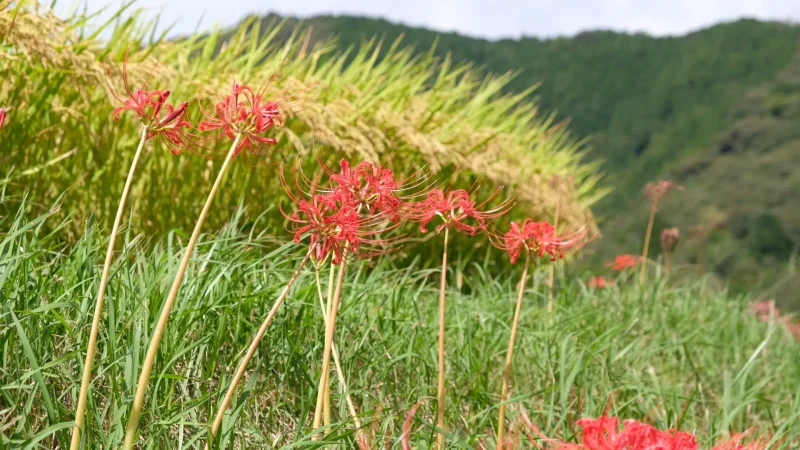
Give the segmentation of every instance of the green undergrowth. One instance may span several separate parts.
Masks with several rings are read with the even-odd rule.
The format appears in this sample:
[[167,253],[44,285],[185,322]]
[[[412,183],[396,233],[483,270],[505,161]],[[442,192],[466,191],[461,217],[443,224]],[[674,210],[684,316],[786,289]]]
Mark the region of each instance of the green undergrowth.
[[[607,290],[589,290],[580,277],[559,266],[553,316],[546,313],[546,273],[540,266],[527,289],[513,374],[511,419],[522,406],[546,435],[572,438],[580,430],[573,424],[581,417],[608,413],[697,433],[705,444],[731,431],[749,430],[773,436],[773,448],[797,448],[800,431],[800,347],[782,327],[761,323],[749,315],[746,300],[712,290],[700,278],[669,282],[660,275],[643,291],[624,274]],[[50,214],[29,218],[22,213],[2,219],[0,256],[0,448],[62,448],[68,438],[104,246],[103,235],[89,220],[79,241],[67,244],[62,235],[71,225]],[[302,256],[302,245],[284,244],[242,230],[242,212],[216,234],[202,237],[161,345],[142,419],[140,449],[202,449],[209,420],[246,345]],[[354,262],[346,280],[337,335],[349,392],[374,445],[399,449],[403,418],[416,402],[424,401],[413,423],[413,448],[427,448],[435,437],[433,412],[436,370],[438,271],[394,266],[387,261]],[[334,425],[326,442],[309,442],[323,329],[312,269],[306,268],[258,350],[223,428],[220,448],[291,448],[336,443],[353,448],[354,428],[338,388],[333,390]],[[89,397],[85,448],[117,448],[121,441],[135,378],[172,273],[176,270],[186,236],[175,231],[152,243],[126,231],[112,273],[100,336],[95,378]],[[520,267],[510,265],[500,278],[491,277],[480,259],[450,266],[447,329],[447,414],[450,448],[473,448],[493,442],[502,367]]]

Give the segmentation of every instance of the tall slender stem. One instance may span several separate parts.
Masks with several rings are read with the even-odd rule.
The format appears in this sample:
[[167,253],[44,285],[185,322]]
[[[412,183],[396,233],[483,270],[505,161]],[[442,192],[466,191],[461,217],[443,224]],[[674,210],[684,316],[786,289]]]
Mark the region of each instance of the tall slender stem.
[[657,202],[653,201],[651,205],[650,214],[646,232],[643,250],[640,273],[640,285],[644,285],[646,283],[647,271],[647,260],[652,231],[657,208]]
[[93,361],[96,351],[97,337],[100,325],[103,302],[110,272],[110,268],[114,253],[115,243],[124,209],[139,158],[146,142],[147,132],[147,127],[143,127],[138,147],[135,153],[123,188],[108,244],[106,255],[99,286],[92,324],[90,332],[81,385],[75,415],[75,424],[71,439],[70,450],[78,450],[80,446],[81,432],[85,422],[85,412],[91,378]]
[[[345,259],[346,255],[343,255],[339,269],[332,304],[328,306],[330,312],[326,326],[326,330],[320,379],[318,387],[316,404],[312,428],[317,429],[321,425],[323,398],[325,390],[325,386],[328,381],[327,376],[330,363],[331,350],[332,346],[341,295],[342,285],[346,267]],[[319,438],[315,434],[314,439]]]
[[445,227],[444,246],[443,251],[439,306],[439,330],[438,353],[438,372],[437,395],[437,425],[440,431],[437,436],[437,449],[444,450],[445,412],[445,311],[446,289],[447,264],[448,252],[449,227]]
[[[336,344],[334,342],[331,348],[338,379],[341,388],[345,395],[348,408],[355,424],[357,433],[360,433],[361,428],[361,424],[355,409],[354,404],[347,389],[347,385],[344,373],[341,365],[339,353]],[[317,287],[321,310],[323,315],[324,323],[327,327],[328,321],[330,300],[326,303],[322,293],[319,272],[319,267],[315,272]],[[329,293],[331,293],[332,285],[334,284],[331,278]],[[335,266],[331,265],[331,273],[334,273]],[[332,298],[329,295],[328,299]]]
[[664,252],[665,260],[665,274],[669,275],[671,264],[671,251],[666,251]]
[[512,324],[511,332],[505,364],[503,378],[501,396],[501,403],[499,409],[497,449],[502,450],[504,445],[505,427],[505,420],[506,402],[508,399],[514,347],[523,297],[530,263],[530,252],[526,256],[526,260],[520,284],[516,306]]
[[127,425],[123,448],[125,450],[133,449],[136,434],[149,379],[152,370],[159,345],[167,324],[173,305],[178,294],[191,257],[214,198],[223,180],[229,164],[235,153],[242,135],[238,133],[225,159],[204,205],[179,266],[178,271],[174,280],[153,333],[143,364],[141,373],[139,377],[129,420]]
[[206,444],[206,449],[209,449],[209,443],[215,439],[218,431],[222,423],[225,413],[230,405],[236,390],[245,372],[247,365],[256,352],[259,344],[280,307],[287,297],[291,288],[298,277],[302,269],[312,255],[310,250],[301,262],[284,288],[254,337],[248,350],[240,363],[228,389],[218,410],[211,428],[211,435]]
[[[323,314],[326,325],[329,316],[330,318],[332,302],[331,303],[334,280],[335,267],[331,262],[331,268],[330,272],[328,293],[326,303],[324,306]],[[330,391],[330,383],[326,383],[325,387],[325,391],[323,399],[323,424],[327,426],[331,424],[331,414]],[[339,368],[337,350],[335,344],[332,347],[334,361],[338,372]],[[326,375],[326,379],[330,379],[330,368]],[[322,301],[321,296],[320,299]]]

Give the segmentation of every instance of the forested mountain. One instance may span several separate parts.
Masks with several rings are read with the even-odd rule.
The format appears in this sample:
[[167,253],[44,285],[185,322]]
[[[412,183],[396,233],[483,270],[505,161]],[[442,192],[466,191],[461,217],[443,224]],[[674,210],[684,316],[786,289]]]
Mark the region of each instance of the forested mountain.
[[[669,196],[657,220],[653,241],[656,248],[660,229],[670,226],[680,226],[684,237],[679,257],[681,263],[696,263],[699,256],[705,268],[729,281],[732,287],[778,298],[782,303],[799,302],[790,293],[800,289],[800,278],[791,274],[793,256],[800,241],[800,53],[798,25],[747,20],[721,24],[683,36],[663,38],[606,31],[588,31],[574,36],[549,39],[531,37],[493,41],[395,24],[385,20],[342,16],[319,16],[302,20],[288,19],[286,34],[298,25],[309,31],[313,42],[334,38],[343,52],[374,37],[383,42],[383,52],[400,36],[404,45],[412,46],[419,52],[433,51],[443,58],[449,55],[455,63],[470,63],[484,72],[518,74],[507,88],[518,92],[539,85],[532,95],[545,111],[555,111],[561,119],[569,119],[573,135],[587,138],[587,158],[602,158],[606,184],[615,190],[595,208],[603,220],[603,240],[593,245],[588,253],[595,264],[621,252],[639,253],[647,212],[641,189],[647,181],[671,177],[687,189]],[[704,225],[706,232],[690,239],[688,230],[695,225]]]

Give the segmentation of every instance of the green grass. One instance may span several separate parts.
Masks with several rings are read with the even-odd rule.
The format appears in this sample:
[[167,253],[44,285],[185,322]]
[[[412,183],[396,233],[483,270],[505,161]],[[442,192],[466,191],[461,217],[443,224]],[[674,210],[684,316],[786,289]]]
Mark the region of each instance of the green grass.
[[[578,417],[600,415],[608,405],[611,414],[695,432],[707,443],[727,432],[754,428],[784,442],[772,448],[796,449],[800,432],[800,346],[783,330],[749,317],[747,298],[731,298],[688,276],[669,284],[660,276],[643,291],[623,277],[613,289],[592,292],[570,271],[561,274],[553,318],[544,312],[546,271],[539,270],[526,292],[513,376],[512,402],[523,405],[538,426],[551,436],[574,437]],[[100,269],[104,235],[90,219],[77,243],[63,241],[65,231],[75,226],[52,215],[27,218],[22,212],[3,218],[0,251],[0,448],[55,448],[67,440]],[[141,448],[202,449],[207,423],[244,348],[303,253],[303,249],[249,232],[242,212],[216,233],[202,238],[163,340],[142,419]],[[350,392],[365,423],[372,422],[379,441],[397,449],[405,413],[419,400],[427,400],[414,422],[414,448],[427,448],[435,437],[432,427],[436,371],[437,272],[412,265],[398,269],[386,261],[355,263],[346,281],[337,337]],[[308,444],[323,331],[311,269],[306,270],[267,334],[223,429],[222,448],[288,448],[294,443]],[[121,441],[135,378],[170,277],[176,268],[186,236],[176,231],[152,242],[127,231],[113,267],[99,343],[96,373],[88,404],[86,448],[117,448]],[[479,441],[492,442],[504,352],[508,337],[519,267],[511,265],[502,277],[493,279],[479,258],[464,266],[460,290],[453,272],[448,295],[448,422],[451,428],[450,448],[475,448]],[[352,447],[353,428],[338,390],[333,390],[336,426],[328,441]]]

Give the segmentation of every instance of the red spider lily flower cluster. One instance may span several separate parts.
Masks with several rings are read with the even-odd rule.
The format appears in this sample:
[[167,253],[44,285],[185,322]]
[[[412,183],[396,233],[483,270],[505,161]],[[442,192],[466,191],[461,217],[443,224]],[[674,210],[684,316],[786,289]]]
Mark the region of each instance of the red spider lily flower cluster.
[[656,182],[651,182],[646,185],[644,191],[645,195],[650,199],[653,204],[657,204],[670,189],[684,190],[684,188],[671,180],[664,180]]
[[166,102],[170,94],[170,90],[155,90],[147,91],[145,87],[137,88],[132,90],[129,83],[127,73],[127,55],[126,53],[122,75],[126,98],[120,97],[109,84],[109,89],[116,100],[122,104],[113,111],[114,120],[120,120],[120,113],[127,111],[133,111],[147,130],[145,139],[149,140],[155,137],[159,137],[171,144],[171,150],[177,154],[186,143],[187,134],[186,130],[192,126],[185,118],[188,102],[181,102],[177,107]]
[[596,275],[591,278],[589,282],[589,286],[596,289],[603,289],[610,286],[611,282],[607,281],[605,277],[601,275]]
[[[673,430],[661,430],[650,425],[633,420],[625,420],[621,431],[619,425],[619,419],[615,417],[603,416],[596,419],[585,418],[580,420],[576,423],[582,427],[582,435],[578,444],[551,439],[546,437],[530,423],[527,424],[552,448],[556,450],[699,450],[699,445],[695,436],[690,433]],[[731,439],[722,441],[710,450],[762,450],[767,449],[765,443],[757,439],[745,444],[743,434],[736,434]]]
[[[376,239],[376,235],[392,230],[397,225],[381,226],[388,219],[395,218],[403,203],[393,192],[396,185],[392,171],[367,163],[359,163],[354,170],[346,160],[340,162],[341,171],[336,173],[329,173],[331,185],[323,189],[316,186],[310,186],[312,192],[320,191],[306,198],[296,194],[290,189],[282,170],[281,180],[287,192],[296,205],[296,210],[291,214],[283,214],[292,223],[291,230],[294,234],[294,242],[300,242],[304,234],[308,233],[310,237],[309,243],[314,261],[321,262],[331,255],[333,264],[338,264],[345,260],[345,252],[361,257],[370,257],[386,252],[374,249],[390,246],[397,238]],[[365,245],[371,249],[365,250]]]
[[330,173],[330,179],[336,185],[333,192],[351,200],[358,209],[363,209],[368,212],[380,213],[392,220],[397,222],[403,202],[397,195],[399,187],[392,170],[364,161],[352,168],[347,160],[341,159],[340,164],[340,171],[336,173]]
[[267,101],[263,98],[263,94],[254,92],[250,87],[233,82],[231,93],[215,105],[215,116],[203,110],[203,112],[207,119],[199,124],[199,130],[204,131],[218,130],[233,141],[240,134],[239,144],[235,150],[236,154],[246,149],[252,150],[263,145],[277,145],[277,140],[272,137],[261,136],[276,124],[281,125],[281,115],[278,103],[274,101]]
[[604,416],[595,419],[581,419],[577,423],[582,429],[581,443],[571,443],[561,442],[554,445],[557,450],[698,450],[698,445],[694,436],[688,433],[672,430],[664,431],[643,423],[633,420],[626,420],[621,431],[619,427],[619,418]]
[[587,242],[587,230],[582,229],[575,233],[565,236],[557,236],[555,228],[547,222],[538,221],[528,218],[521,223],[512,221],[510,229],[503,237],[502,242],[494,242],[495,246],[508,252],[512,263],[515,263],[524,252],[541,257],[548,253],[553,261],[562,257],[565,250],[578,248]]
[[2,128],[5,122],[7,116],[7,112],[9,108],[7,108],[3,107],[5,108],[0,108],[0,128]]
[[301,199],[297,203],[297,208],[289,217],[284,214],[293,224],[294,242],[299,243],[306,232],[310,235],[309,245],[311,249],[313,258],[317,261],[324,261],[329,255],[333,255],[333,264],[339,264],[343,259],[345,248],[357,251],[362,240],[359,236],[360,217],[356,209],[340,195],[332,194],[319,194],[312,196],[310,200]]
[[[525,424],[544,441],[548,448],[558,450],[699,450],[699,445],[696,438],[693,434],[679,431],[672,429],[664,431],[647,424],[632,420],[625,420],[622,430],[618,429],[620,420],[616,417],[602,416],[596,419],[585,418],[580,420],[576,423],[582,427],[582,435],[579,442],[573,443],[547,437],[537,428],[523,412]],[[710,450],[766,450],[766,444],[756,438],[749,443],[744,444],[744,434],[736,434],[730,439],[721,441]],[[529,433],[529,440],[539,449],[545,448],[534,441]]]
[[636,256],[629,254],[623,254],[617,256],[614,261],[607,264],[607,266],[616,271],[621,271],[627,268],[631,268],[636,266],[639,262],[640,258]]
[[664,251],[669,252],[673,250],[675,246],[678,242],[680,238],[680,232],[678,228],[669,228],[662,230],[661,234],[660,239],[661,246]]
[[427,198],[419,202],[407,205],[403,214],[405,218],[420,223],[421,232],[428,232],[426,225],[438,216],[443,220],[436,228],[437,234],[444,228],[451,227],[473,236],[486,229],[487,222],[503,215],[509,211],[511,206],[510,202],[506,200],[496,207],[488,210],[482,210],[486,205],[501,192],[498,188],[491,196],[479,205],[471,199],[468,191],[461,189],[444,191],[440,189],[434,189],[428,192]]

